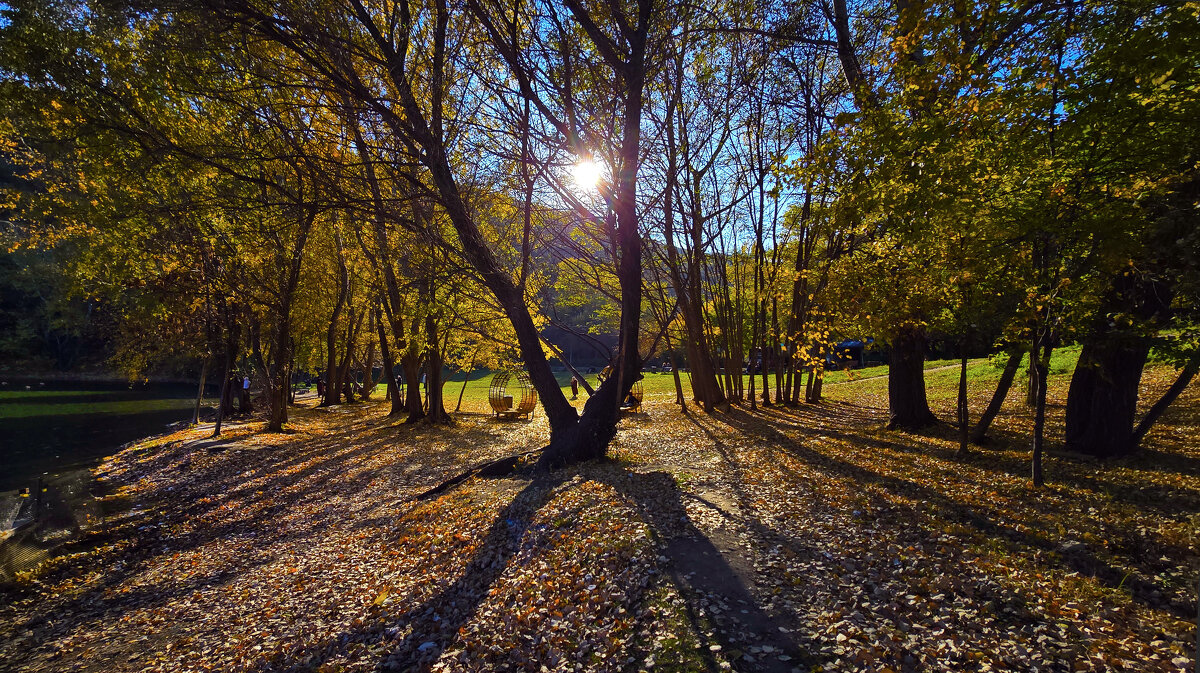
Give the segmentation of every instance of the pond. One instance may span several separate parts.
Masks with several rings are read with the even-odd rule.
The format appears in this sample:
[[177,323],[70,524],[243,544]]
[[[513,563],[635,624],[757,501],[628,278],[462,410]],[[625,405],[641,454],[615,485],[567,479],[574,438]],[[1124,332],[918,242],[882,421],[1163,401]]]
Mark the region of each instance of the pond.
[[196,387],[185,384],[154,384],[47,382],[10,379],[0,382],[0,493],[30,486],[42,474],[54,474],[91,465],[129,442],[164,431],[167,424],[190,419],[195,400]]

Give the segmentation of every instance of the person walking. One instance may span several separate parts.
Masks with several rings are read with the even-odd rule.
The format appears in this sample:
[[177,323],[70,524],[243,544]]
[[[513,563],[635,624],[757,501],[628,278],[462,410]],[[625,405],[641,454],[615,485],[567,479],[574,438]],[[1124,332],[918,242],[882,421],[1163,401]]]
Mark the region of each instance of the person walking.
[[572,400],[577,399],[578,393],[579,383],[577,377],[572,376],[570,380],[570,385],[572,393]]

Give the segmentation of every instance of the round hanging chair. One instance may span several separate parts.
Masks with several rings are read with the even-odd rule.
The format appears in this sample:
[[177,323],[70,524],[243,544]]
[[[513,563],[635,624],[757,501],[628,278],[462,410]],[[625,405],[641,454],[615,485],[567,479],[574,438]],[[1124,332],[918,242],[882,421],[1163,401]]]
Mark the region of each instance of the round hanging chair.
[[529,419],[538,402],[537,391],[532,385],[527,372],[498,372],[490,382],[488,399],[495,417],[506,420],[511,420],[521,418]]

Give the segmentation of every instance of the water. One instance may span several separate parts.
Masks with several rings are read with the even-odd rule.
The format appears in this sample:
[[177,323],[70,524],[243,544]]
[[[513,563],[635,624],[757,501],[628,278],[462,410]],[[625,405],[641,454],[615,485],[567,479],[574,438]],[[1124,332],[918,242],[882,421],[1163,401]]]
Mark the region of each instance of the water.
[[28,487],[42,474],[56,474],[93,465],[123,445],[146,436],[163,432],[169,423],[190,419],[194,405],[196,388],[185,384],[126,384],[38,382],[11,379],[0,383],[0,492]]

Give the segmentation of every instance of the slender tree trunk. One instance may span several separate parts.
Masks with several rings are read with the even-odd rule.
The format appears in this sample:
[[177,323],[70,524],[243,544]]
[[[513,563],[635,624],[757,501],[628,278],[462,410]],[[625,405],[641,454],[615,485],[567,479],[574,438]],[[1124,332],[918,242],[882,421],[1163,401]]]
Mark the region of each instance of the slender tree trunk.
[[967,392],[967,346],[965,337],[960,344],[960,371],[957,400],[957,419],[959,431],[959,446],[957,452],[958,457],[965,457],[969,452],[969,414]]
[[406,408],[408,415],[405,424],[414,423],[424,418],[425,414],[420,385],[422,364],[422,360],[419,349],[419,321],[414,316],[410,323],[409,335],[407,341],[407,347],[401,361],[406,385]]
[[808,392],[808,396],[806,402],[812,404],[819,404],[822,400],[823,385],[825,369],[823,365],[819,365],[814,368],[812,375],[812,385]]
[[203,401],[207,376],[211,363],[211,356],[206,356],[202,366],[199,381],[198,392],[194,410],[193,419],[192,424],[199,424],[200,411]]
[[427,370],[426,374],[427,386],[427,391],[426,395],[428,408],[426,422],[433,424],[447,424],[453,421],[444,408],[442,378],[443,363],[438,341],[436,317],[430,312],[425,319],[427,357]]
[[237,328],[235,327],[230,329],[231,333],[227,339],[224,362],[222,384],[217,409],[217,415],[214,430],[212,437],[219,437],[223,421],[230,413],[233,407],[228,402],[231,390],[232,372],[235,362],[236,345],[238,341]]
[[1036,407],[1037,393],[1037,383],[1036,376],[1033,369],[1032,355],[1030,366],[1027,372],[1025,403],[1030,408]]
[[676,403],[680,406],[683,413],[687,414],[687,408],[683,390],[681,378],[679,372],[679,367],[675,357],[673,346],[670,337],[669,332],[666,336],[668,358],[671,368],[676,394]]
[[341,401],[341,380],[338,373],[337,358],[337,342],[339,317],[344,309],[349,291],[349,279],[348,270],[345,264],[339,237],[338,251],[339,263],[339,284],[336,302],[326,332],[327,359],[326,364],[326,384],[325,399],[321,401],[320,406],[338,405]]
[[345,348],[340,361],[336,366],[338,386],[341,390],[347,404],[355,403],[356,399],[352,389],[351,375],[351,362],[353,355],[353,346],[355,341],[354,312],[351,309],[345,337]]
[[1176,379],[1164,394],[1149,410],[1134,430],[1131,439],[1131,451],[1139,447],[1143,439],[1150,429],[1170,405],[1178,397],[1200,370],[1200,351],[1185,364]]
[[474,372],[476,357],[478,351],[472,352],[472,354],[469,366],[465,375],[463,384],[460,389],[460,393],[458,397],[456,407],[453,413],[457,413],[461,410],[461,405],[470,376]]
[[970,441],[977,445],[981,445],[985,442],[987,433],[993,420],[998,414],[1007,396],[1023,358],[1023,350],[1018,348],[1012,348],[1000,379],[988,405],[970,435]]
[[1036,395],[1035,416],[1032,445],[1032,462],[1031,473],[1033,485],[1040,488],[1044,485],[1043,462],[1045,418],[1049,363],[1052,352],[1052,348],[1047,339],[1045,344],[1040,343],[1035,339],[1031,353],[1031,367],[1035,379]]
[[405,409],[404,402],[401,398],[395,378],[395,364],[389,343],[386,326],[387,321],[381,318],[377,323],[377,327],[380,344],[381,355],[383,360],[384,372],[389,398],[391,402],[389,417],[396,417],[402,414]]
[[892,356],[889,363],[888,385],[890,418],[888,428],[893,429],[899,428],[917,430],[936,423],[936,419],[928,407],[924,377],[924,368],[926,345],[926,335],[922,327],[904,327],[897,330],[892,345]]

